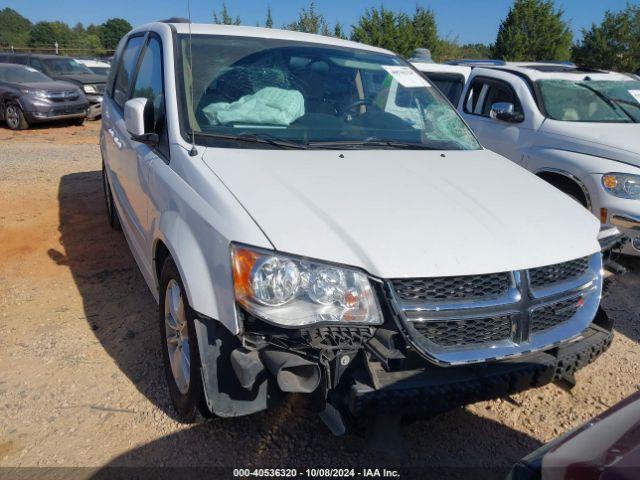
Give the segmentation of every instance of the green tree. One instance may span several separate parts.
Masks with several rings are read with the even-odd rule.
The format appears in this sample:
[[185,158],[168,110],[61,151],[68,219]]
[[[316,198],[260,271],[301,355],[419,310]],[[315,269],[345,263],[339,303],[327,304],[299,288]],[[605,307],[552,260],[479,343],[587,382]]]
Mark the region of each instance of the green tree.
[[273,28],[273,21],[271,8],[270,5],[267,9],[267,15],[265,25],[266,28]]
[[213,13],[213,19],[215,24],[232,25],[240,25],[241,21],[239,16],[232,18],[227,9],[226,2],[222,2],[222,9],[219,15],[215,10]]
[[342,26],[340,22],[337,22],[334,26],[333,36],[337,38],[343,39],[347,38],[345,34]]
[[381,6],[380,9],[374,8],[368,9],[360,18],[352,30],[351,39],[363,43],[391,50],[405,56],[410,56],[413,51],[417,46],[414,36],[414,26],[412,21],[405,13],[396,13]]
[[412,21],[414,36],[415,48],[427,48],[431,50],[433,56],[437,58],[441,56],[440,49],[446,50],[446,44],[439,40],[435,16],[432,10],[417,6]]
[[102,45],[106,50],[111,51],[115,50],[121,38],[133,28],[127,20],[120,18],[110,18],[100,26],[100,38]]
[[86,32],[80,33],[74,33],[74,35],[70,46],[74,49],[68,52],[71,54],[82,55],[84,54],[89,55],[101,55],[105,53],[100,37],[94,34],[87,34]]
[[0,11],[0,46],[8,46],[23,47],[27,45],[29,38],[29,32],[32,25],[30,21],[11,8],[5,8]]
[[563,13],[562,9],[556,9],[553,0],[515,0],[505,19],[500,25],[495,44],[492,48],[492,57],[507,60],[539,61],[546,60],[566,60],[570,58],[572,43],[572,35],[568,23],[562,19]]
[[491,58],[492,53],[491,50],[491,46],[485,44],[479,43],[472,44],[465,44],[460,47],[460,58]]
[[311,2],[308,8],[302,8],[299,13],[299,19],[283,27],[284,29],[297,31],[307,33],[327,35],[330,35],[329,27],[323,15],[316,10],[315,3]]
[[640,67],[640,6],[628,4],[625,9],[619,12],[606,11],[602,24],[598,25],[592,24],[590,31],[582,29],[582,39],[574,46],[572,60],[579,65],[604,69],[636,72]]
[[87,34],[92,35],[96,35],[100,37],[101,33],[101,31],[100,26],[97,26],[93,24],[89,24],[86,28],[85,30]]
[[68,47],[72,44],[73,33],[67,24],[62,22],[57,21],[55,22],[39,22],[31,27],[28,45],[35,48],[43,48],[52,49],[56,42],[60,48]]

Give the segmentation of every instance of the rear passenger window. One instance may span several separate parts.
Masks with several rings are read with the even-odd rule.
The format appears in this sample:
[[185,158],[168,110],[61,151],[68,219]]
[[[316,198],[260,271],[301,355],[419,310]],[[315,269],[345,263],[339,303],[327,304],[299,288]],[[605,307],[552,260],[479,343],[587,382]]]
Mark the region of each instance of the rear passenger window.
[[444,94],[453,105],[457,107],[463,88],[465,79],[463,75],[447,74],[429,73],[424,75]]
[[30,61],[30,66],[42,72],[44,71],[44,67],[42,63],[39,59],[35,58],[31,58]]
[[142,54],[141,60],[130,98],[144,97],[150,100],[153,105],[153,131],[158,134],[160,141],[158,148],[167,159],[169,156],[168,139],[166,125],[163,80],[162,50],[160,42],[156,37],[150,37],[148,44]]
[[122,108],[127,99],[132,76],[140,48],[144,40],[143,36],[137,36],[129,39],[122,53],[118,66],[115,81],[113,96],[114,102]]

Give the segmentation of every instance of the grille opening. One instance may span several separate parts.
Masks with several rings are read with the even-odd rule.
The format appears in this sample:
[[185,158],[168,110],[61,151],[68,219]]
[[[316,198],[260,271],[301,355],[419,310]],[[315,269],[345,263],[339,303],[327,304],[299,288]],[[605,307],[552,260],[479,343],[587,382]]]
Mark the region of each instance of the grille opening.
[[575,260],[537,268],[529,269],[529,276],[532,288],[540,288],[545,287],[569,280],[578,278],[584,274],[589,268],[589,257],[584,257]]
[[577,312],[581,306],[581,296],[577,296],[535,309],[531,314],[530,319],[531,329],[532,333],[548,330],[557,326],[571,319]]
[[494,274],[445,277],[398,279],[391,280],[392,285],[399,298],[406,301],[432,301],[467,300],[494,298],[505,294],[509,290],[511,277],[508,272]]
[[415,329],[423,336],[433,343],[443,347],[457,347],[471,345],[490,343],[510,339],[512,330],[513,315],[501,315],[497,316],[439,321],[431,321],[411,322]]

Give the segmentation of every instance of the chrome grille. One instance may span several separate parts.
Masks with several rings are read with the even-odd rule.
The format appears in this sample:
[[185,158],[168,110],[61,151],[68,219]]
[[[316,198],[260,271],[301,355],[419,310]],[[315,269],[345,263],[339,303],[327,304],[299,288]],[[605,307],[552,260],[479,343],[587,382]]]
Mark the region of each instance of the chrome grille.
[[555,265],[503,273],[452,277],[394,279],[387,282],[386,290],[399,315],[403,335],[415,350],[433,363],[448,365],[472,363],[511,357],[534,351],[546,349],[579,335],[592,321],[598,309],[602,287],[602,258],[600,252],[590,256]]
[[532,288],[544,288],[565,281],[578,278],[584,274],[588,270],[589,264],[589,257],[584,257],[572,261],[536,268],[529,270],[529,276]]
[[48,93],[48,98],[51,100],[56,102],[61,101],[76,101],[79,97],[79,90],[67,90],[69,91],[51,92]]
[[577,296],[544,306],[533,311],[530,318],[532,332],[539,332],[551,329],[571,319],[577,312],[580,307],[581,296]]
[[510,274],[505,272],[496,274],[427,278],[401,279],[391,280],[394,289],[399,298],[408,301],[436,301],[469,300],[497,297],[506,293],[510,285]]
[[412,324],[419,333],[435,344],[445,347],[458,346],[465,346],[505,340],[510,339],[512,328],[512,315],[502,315],[499,316],[426,322],[412,322]]

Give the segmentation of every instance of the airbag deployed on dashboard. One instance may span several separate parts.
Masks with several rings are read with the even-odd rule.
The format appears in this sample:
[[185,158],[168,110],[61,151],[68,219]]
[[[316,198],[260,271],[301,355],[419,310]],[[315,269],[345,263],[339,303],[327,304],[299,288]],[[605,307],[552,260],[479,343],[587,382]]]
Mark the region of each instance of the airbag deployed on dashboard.
[[287,90],[275,87],[266,87],[253,94],[247,95],[232,103],[221,102],[211,104],[201,109],[211,124],[226,124],[234,122],[288,126],[297,119],[303,116],[305,112],[303,95],[297,90]]

